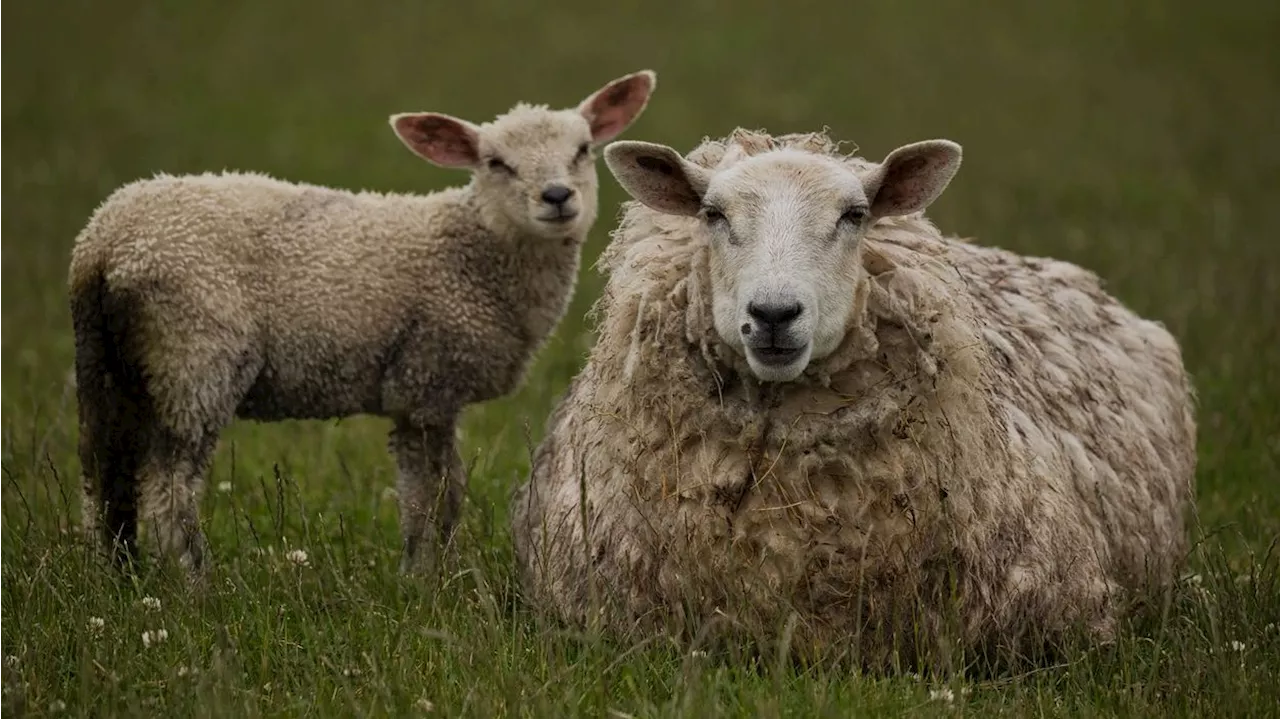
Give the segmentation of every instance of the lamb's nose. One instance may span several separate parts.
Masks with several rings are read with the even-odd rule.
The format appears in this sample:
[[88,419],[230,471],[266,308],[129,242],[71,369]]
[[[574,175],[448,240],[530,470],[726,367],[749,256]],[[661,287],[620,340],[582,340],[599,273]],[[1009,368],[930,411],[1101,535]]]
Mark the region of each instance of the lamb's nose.
[[748,314],[754,319],[762,324],[773,327],[781,326],[791,322],[802,314],[803,306],[797,302],[771,304],[758,304],[752,301],[747,308]]
[[553,205],[561,205],[567,201],[573,194],[573,190],[566,186],[558,184],[554,184],[546,187],[541,194],[542,200]]

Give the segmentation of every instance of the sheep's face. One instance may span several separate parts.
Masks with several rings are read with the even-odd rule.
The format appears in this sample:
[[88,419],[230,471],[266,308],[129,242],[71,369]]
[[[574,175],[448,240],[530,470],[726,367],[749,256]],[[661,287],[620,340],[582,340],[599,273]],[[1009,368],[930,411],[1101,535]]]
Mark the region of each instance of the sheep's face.
[[471,169],[473,173],[473,187],[483,221],[494,229],[545,238],[584,237],[597,218],[598,184],[593,147],[617,136],[642,112],[655,85],[656,76],[648,70],[615,80],[583,100],[576,109],[558,110],[521,104],[493,121],[479,126],[438,113],[394,115],[391,122],[400,139],[417,154],[438,165]]
[[854,298],[853,286],[862,276],[858,248],[869,218],[869,203],[859,178],[833,160],[806,153],[780,151],[745,159],[712,177],[700,207],[700,224],[710,243],[713,313],[716,329],[723,341],[745,356],[753,372],[764,381],[788,381],[799,375],[812,359],[827,356],[838,346],[848,325]]
[[724,343],[744,356],[758,380],[784,383],[798,378],[812,361],[828,356],[839,347],[851,327],[857,287],[865,276],[859,256],[862,237],[878,218],[920,212],[939,195],[959,168],[961,147],[948,141],[927,141],[897,149],[872,171],[860,175],[833,157],[794,150],[777,150],[750,157],[735,156],[732,151],[713,171],[690,163],[669,147],[635,142],[614,143],[605,152],[611,172],[635,199],[658,211],[698,217],[697,231],[710,246],[713,313],[716,332]]

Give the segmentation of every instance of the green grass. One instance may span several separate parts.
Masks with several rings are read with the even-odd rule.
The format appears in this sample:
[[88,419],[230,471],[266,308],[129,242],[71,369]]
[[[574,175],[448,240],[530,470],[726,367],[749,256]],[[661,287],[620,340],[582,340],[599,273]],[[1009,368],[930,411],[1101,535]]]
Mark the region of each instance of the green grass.
[[[291,716],[414,715],[428,701],[444,716],[839,716],[945,712],[1023,716],[1276,716],[1280,708],[1280,613],[1280,392],[1280,133],[1280,4],[1263,0],[1080,2],[913,0],[865,3],[681,2],[437,2],[41,0],[6,4],[3,61],[3,710],[9,715]],[[950,680],[954,701],[929,698],[937,681],[693,654],[668,645],[621,646],[547,625],[522,604],[513,582],[506,497],[528,466],[528,447],[592,341],[583,317],[603,281],[588,268],[571,312],[518,394],[467,413],[465,454],[475,462],[460,540],[459,571],[436,583],[397,576],[398,537],[384,421],[362,417],[337,423],[238,424],[224,435],[203,514],[216,564],[204,595],[148,571],[131,580],[103,569],[78,541],[74,401],[63,389],[73,354],[65,282],[69,246],[91,211],[114,187],[139,176],[230,168],[261,170],[295,180],[389,190],[428,191],[463,180],[411,157],[386,126],[390,113],[429,108],[483,121],[520,99],[568,105],[613,76],[645,67],[660,72],[655,100],[627,136],[686,147],[741,125],[781,132],[829,127],[874,159],[905,142],[943,135],[965,145],[965,168],[930,213],[945,231],[1020,251],[1069,259],[1098,271],[1115,294],[1180,337],[1200,395],[1199,524],[1187,582],[1165,609],[1134,621],[1113,647],[1082,648],[1059,663],[1017,676],[970,676]],[[588,246],[589,261],[604,247],[621,194],[602,167],[602,217]],[[169,638],[147,648],[141,633],[164,628]],[[310,566],[295,567],[284,555],[305,548]]]

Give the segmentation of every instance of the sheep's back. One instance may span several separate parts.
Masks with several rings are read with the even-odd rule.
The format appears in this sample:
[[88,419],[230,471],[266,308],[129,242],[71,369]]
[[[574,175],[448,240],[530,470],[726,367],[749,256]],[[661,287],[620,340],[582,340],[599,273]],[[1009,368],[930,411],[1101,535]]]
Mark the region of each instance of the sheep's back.
[[1185,546],[1185,524],[1192,494],[1195,465],[1194,395],[1175,338],[1160,324],[1138,316],[1105,291],[1097,275],[1064,261],[1020,256],[1001,250],[948,240],[947,260],[963,278],[976,308],[997,381],[992,385],[1006,421],[1032,454],[1055,456],[1060,466],[1049,482],[1065,512],[1068,506],[1092,527],[1097,549],[1109,557],[1108,569],[1121,584],[1134,588],[1148,580],[1167,580]]

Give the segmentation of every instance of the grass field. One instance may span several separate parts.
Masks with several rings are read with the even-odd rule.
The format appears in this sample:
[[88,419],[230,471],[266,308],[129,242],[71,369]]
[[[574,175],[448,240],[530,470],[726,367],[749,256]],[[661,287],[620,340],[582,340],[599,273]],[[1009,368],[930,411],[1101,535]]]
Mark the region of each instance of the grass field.
[[[1168,0],[807,2],[435,2],[44,0],[5,4],[3,39],[3,709],[5,715],[166,716],[860,716],[943,713],[1024,716],[1280,716],[1280,557],[1280,248],[1280,3],[1242,0],[1197,3]],[[584,316],[603,281],[586,267],[574,307],[518,394],[468,412],[464,455],[474,461],[456,572],[435,583],[399,578],[393,472],[381,419],[235,426],[223,436],[203,512],[216,566],[203,596],[161,575],[116,576],[87,555],[74,530],[78,521],[75,401],[64,389],[74,352],[65,291],[69,247],[91,211],[116,186],[143,175],[237,168],[344,187],[426,192],[464,179],[410,156],[386,125],[391,112],[433,109],[483,121],[520,99],[567,105],[612,77],[647,66],[659,71],[658,89],[648,110],[626,136],[686,147],[741,125],[781,132],[829,127],[874,159],[903,143],[942,135],[965,145],[965,167],[930,214],[946,232],[1020,251],[1069,259],[1098,271],[1114,294],[1179,337],[1200,395],[1199,524],[1188,579],[1166,611],[1133,623],[1114,647],[1088,649],[1028,674],[930,679],[852,675],[832,668],[704,657],[659,644],[630,647],[558,630],[527,610],[513,584],[506,497],[528,467],[528,447],[592,341]],[[601,218],[588,245],[589,262],[603,248],[622,194],[602,166]],[[295,548],[307,552],[306,567],[287,559]]]

